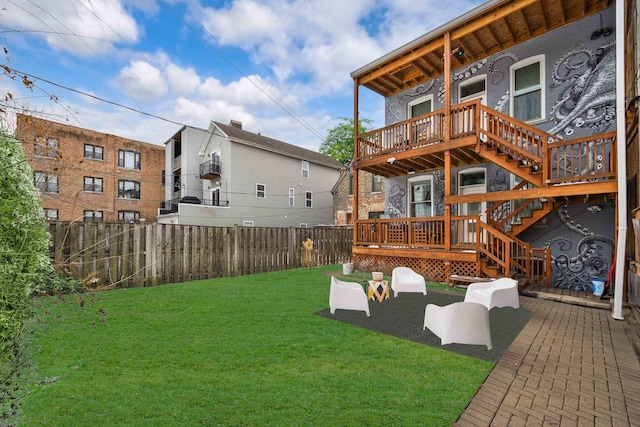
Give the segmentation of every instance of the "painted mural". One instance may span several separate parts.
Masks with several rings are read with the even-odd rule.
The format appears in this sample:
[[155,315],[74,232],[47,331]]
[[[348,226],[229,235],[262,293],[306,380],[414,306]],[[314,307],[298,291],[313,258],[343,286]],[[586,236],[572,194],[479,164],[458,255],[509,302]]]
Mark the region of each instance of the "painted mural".
[[615,243],[613,238],[615,219],[615,204],[612,202],[599,204],[563,205],[552,214],[547,216],[545,223],[526,231],[521,237],[531,242],[532,246],[552,249],[552,282],[554,287],[575,290],[590,291],[592,287],[591,280],[605,280],[612,265]]
[[[452,73],[454,100],[459,85],[482,74],[486,74],[486,104],[508,115],[510,110],[510,67],[525,59],[544,54],[546,86],[545,95],[545,119],[534,125],[561,139],[570,139],[614,130],[616,125],[615,98],[615,33],[605,24],[614,22],[614,7],[545,36],[524,43],[488,58],[477,61]],[[552,248],[553,283],[555,287],[579,290],[591,290],[591,279],[605,279],[611,266],[614,244],[615,207],[613,203],[564,206],[548,216],[543,224],[526,231],[520,237],[537,247]],[[386,126],[407,119],[407,105],[413,100],[428,95],[433,95],[433,109],[441,109],[444,104],[444,81],[442,77],[385,99]],[[387,188],[386,212],[389,217],[407,217],[407,182],[405,177],[390,180],[391,185]],[[582,174],[599,170],[609,159],[610,149],[598,150],[601,154],[584,162],[586,150],[593,152],[591,147],[576,147],[572,155],[574,163],[562,163],[567,168],[582,167]],[[513,185],[510,174],[492,164],[487,163],[487,192],[508,190]],[[436,171],[432,174],[434,185],[434,215],[443,215],[444,171]],[[452,182],[452,192],[457,194],[457,183]],[[451,175],[455,181],[456,172]]]

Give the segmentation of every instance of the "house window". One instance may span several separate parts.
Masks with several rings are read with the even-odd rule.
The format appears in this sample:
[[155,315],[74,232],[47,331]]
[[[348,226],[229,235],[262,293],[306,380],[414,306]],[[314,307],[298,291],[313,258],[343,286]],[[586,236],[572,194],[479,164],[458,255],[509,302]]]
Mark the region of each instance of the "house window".
[[294,190],[293,188],[289,188],[288,193],[288,205],[290,206],[294,206]]
[[382,186],[382,177],[379,175],[373,175],[372,178],[372,193],[381,192]]
[[305,193],[305,207],[310,208],[312,208],[312,192],[308,191],[306,192]]
[[432,112],[433,108],[433,95],[429,95],[427,96],[421,97],[412,101],[407,104],[408,110],[408,118],[412,118],[416,117]]
[[379,211],[381,212],[369,212],[368,214],[368,218],[371,219],[380,219],[385,218],[385,214],[384,211]]
[[118,180],[118,197],[128,199],[140,199],[140,184],[139,182],[124,180]]
[[53,209],[43,208],[43,212],[44,214],[45,220],[50,221],[57,221],[58,219],[58,209]]
[[36,138],[36,142],[34,148],[34,155],[39,157],[43,157],[56,158],[58,154],[58,140],[53,138]]
[[346,214],[346,224],[353,224],[353,213],[349,212],[347,213]]
[[118,220],[120,221],[132,223],[140,220],[140,212],[136,211],[128,211],[124,210],[126,211],[118,211]]
[[103,211],[84,210],[84,221],[87,222],[102,222],[103,220]]
[[302,177],[305,178],[309,178],[309,162],[303,160],[301,164],[302,172]]
[[432,204],[432,181],[431,177],[419,177],[409,181],[409,212],[411,217],[425,217],[433,215]]
[[221,196],[220,187],[215,187],[217,188],[211,189],[211,205],[214,206],[221,206]]
[[520,62],[511,66],[510,96],[511,114],[514,118],[527,122],[532,121],[539,120],[544,118],[544,112],[543,108],[544,104],[544,56],[537,56]]
[[349,179],[349,195],[353,195],[354,189],[354,178],[353,174],[350,174]]
[[84,191],[91,192],[95,192],[102,193],[103,191],[103,180],[102,178],[90,177],[84,177]]
[[475,78],[472,78],[460,84],[459,89],[459,102],[463,102],[474,99],[486,97],[486,76],[482,75]]
[[84,158],[99,160],[103,160],[103,147],[89,144],[84,144]]
[[47,193],[58,193],[58,175],[45,172],[40,172],[36,171],[34,175],[35,184],[38,189],[42,192]]
[[308,224],[306,223],[300,223],[299,227],[302,228],[308,228]]
[[252,227],[254,226],[254,221],[243,221],[243,226]]
[[256,197],[259,198],[265,198],[266,196],[266,185],[257,183],[256,186]]
[[123,168],[141,170],[140,157],[140,153],[135,152],[131,151],[119,150],[118,159],[118,166]]
[[180,192],[181,190],[181,169],[179,169],[173,172],[173,189],[174,193],[176,192]]

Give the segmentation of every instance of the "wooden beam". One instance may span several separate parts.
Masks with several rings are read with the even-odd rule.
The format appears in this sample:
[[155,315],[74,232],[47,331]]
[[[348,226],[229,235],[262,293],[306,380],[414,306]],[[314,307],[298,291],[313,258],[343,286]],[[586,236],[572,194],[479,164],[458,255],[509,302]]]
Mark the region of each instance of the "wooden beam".
[[385,64],[374,70],[364,75],[359,77],[360,81],[364,84],[385,74],[390,73],[398,69],[420,57],[422,57],[434,50],[443,46],[444,42],[440,37],[426,44],[407,54],[390,60]]
[[458,24],[455,29],[451,30],[451,36],[452,40],[456,40],[489,25],[491,23],[503,19],[511,14],[527,7],[540,1],[541,0],[517,0],[503,6],[498,6],[490,12],[482,16],[474,18],[467,22]]
[[468,195],[460,195],[445,197],[444,203],[456,204],[465,203],[491,201],[498,201],[522,199],[551,198],[566,196],[577,196],[591,194],[612,194],[617,192],[617,181],[613,181],[590,183],[576,183],[569,185],[559,185],[551,187],[522,190],[516,190],[502,191]]

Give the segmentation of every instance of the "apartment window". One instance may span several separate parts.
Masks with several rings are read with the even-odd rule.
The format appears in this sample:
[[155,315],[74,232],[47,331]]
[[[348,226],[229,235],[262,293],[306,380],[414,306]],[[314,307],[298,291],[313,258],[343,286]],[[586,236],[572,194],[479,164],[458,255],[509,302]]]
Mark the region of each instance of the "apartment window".
[[427,96],[416,99],[412,101],[407,104],[408,110],[408,118],[412,118],[416,117],[432,112],[433,108],[433,95],[427,95]]
[[36,138],[36,142],[34,148],[34,156],[56,158],[58,154],[58,140],[53,138]]
[[371,219],[380,219],[385,218],[385,214],[384,211],[380,211],[382,212],[369,212],[368,214],[368,218]]
[[181,169],[179,169],[173,172],[173,189],[174,193],[176,192],[180,192],[181,190]]
[[373,175],[372,178],[372,193],[381,192],[382,186],[382,177],[378,175]]
[[118,211],[118,217],[119,221],[127,222],[131,223],[136,222],[140,220],[140,212],[136,211]]
[[123,168],[141,170],[140,157],[140,153],[134,152],[133,151],[119,150],[118,166]]
[[306,192],[305,193],[305,207],[310,208],[312,208],[312,192],[308,191]]
[[293,188],[289,188],[288,195],[288,205],[290,206],[294,206],[294,190]]
[[139,182],[124,180],[118,180],[118,197],[128,199],[140,199],[140,184]]
[[256,186],[256,197],[259,198],[265,198],[266,196],[266,185],[257,183]]
[[103,191],[103,180],[102,178],[90,177],[84,177],[84,191],[91,192],[95,192],[102,193]]
[[301,162],[302,176],[304,178],[309,178],[309,162],[304,160]]
[[544,56],[537,56],[520,62],[511,66],[510,96],[511,114],[516,119],[528,122],[543,119],[544,117]]
[[432,206],[432,181],[431,177],[419,177],[409,181],[409,207],[410,217],[425,217],[433,215]]
[[44,214],[45,220],[50,221],[57,221],[58,219],[58,209],[55,209],[43,208],[43,212]]
[[99,160],[103,160],[103,147],[89,144],[84,144],[84,158]]
[[87,222],[102,222],[103,220],[103,211],[84,210],[84,221]]
[[38,189],[42,192],[47,193],[58,193],[58,176],[55,174],[44,172],[40,172],[36,171],[34,175],[35,184]]

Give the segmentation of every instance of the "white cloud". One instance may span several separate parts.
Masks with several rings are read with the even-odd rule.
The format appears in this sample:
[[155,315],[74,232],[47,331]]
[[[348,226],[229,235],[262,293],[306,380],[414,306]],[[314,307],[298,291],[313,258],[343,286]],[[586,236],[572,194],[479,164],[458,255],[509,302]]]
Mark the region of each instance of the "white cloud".
[[[33,36],[44,38],[47,43],[56,50],[65,51],[78,56],[88,56],[102,54],[110,50],[114,44],[130,44],[136,42],[140,35],[140,31],[135,20],[120,2],[107,0],[60,0],[56,1],[46,0],[31,0],[27,2],[11,3],[4,6],[2,15],[3,27],[14,29],[29,33]],[[142,7],[146,3],[141,0],[139,2]]]
[[145,61],[132,61],[129,66],[125,67],[121,72],[117,80],[127,93],[137,101],[148,103],[163,99],[168,94],[168,85],[166,80],[159,69]]

